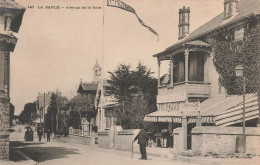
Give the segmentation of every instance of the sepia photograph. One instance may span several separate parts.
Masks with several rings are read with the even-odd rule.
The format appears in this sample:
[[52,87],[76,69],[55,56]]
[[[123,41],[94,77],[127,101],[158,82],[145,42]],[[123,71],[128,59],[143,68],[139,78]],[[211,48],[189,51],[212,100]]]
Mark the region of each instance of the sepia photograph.
[[230,165],[260,165],[260,0],[0,0],[0,165],[7,165],[138,165]]

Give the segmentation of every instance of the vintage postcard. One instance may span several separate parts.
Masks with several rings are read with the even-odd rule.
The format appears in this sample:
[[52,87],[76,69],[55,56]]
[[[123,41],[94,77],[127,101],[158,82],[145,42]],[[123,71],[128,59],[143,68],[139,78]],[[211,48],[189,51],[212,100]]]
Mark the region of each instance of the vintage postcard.
[[260,83],[260,0],[113,0],[0,0],[0,164],[41,164],[45,165],[62,164],[201,164],[260,164]]

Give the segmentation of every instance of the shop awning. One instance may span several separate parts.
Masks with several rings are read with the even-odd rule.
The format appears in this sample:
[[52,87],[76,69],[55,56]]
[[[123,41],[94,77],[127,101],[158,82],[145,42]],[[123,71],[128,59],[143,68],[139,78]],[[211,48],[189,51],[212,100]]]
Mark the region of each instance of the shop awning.
[[[217,126],[226,126],[242,122],[243,120],[243,102],[241,101],[240,103],[227,109],[220,113],[216,115],[215,114],[214,120]],[[254,95],[246,99],[245,104],[245,119],[246,121],[258,118],[259,117],[259,113],[258,100],[256,95]]]
[[[243,112],[243,96],[239,95],[235,95],[227,96],[223,95],[219,95],[208,99],[201,103],[200,108],[200,115],[202,119],[202,123],[214,123],[218,126],[226,126],[242,122]],[[198,115],[198,111],[185,111],[183,115],[182,112],[178,110],[172,111],[157,111],[149,114],[145,116],[144,120],[151,122],[168,122],[181,123],[182,119],[182,115],[186,116],[188,120],[188,123],[196,123]],[[254,119],[259,117],[259,113],[258,102],[256,94],[246,94],[245,99],[246,97],[245,111],[246,121],[249,120]]]

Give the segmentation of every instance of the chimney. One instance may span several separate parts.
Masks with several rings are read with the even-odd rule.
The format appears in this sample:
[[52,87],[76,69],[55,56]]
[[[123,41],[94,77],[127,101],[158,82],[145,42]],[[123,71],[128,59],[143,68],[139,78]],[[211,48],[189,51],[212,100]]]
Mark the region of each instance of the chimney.
[[237,14],[238,12],[238,8],[237,8],[239,1],[240,0],[224,0],[224,19],[227,19]]
[[184,5],[182,9],[179,9],[179,26],[178,24],[179,30],[179,36],[178,38],[179,40],[186,37],[187,34],[189,34],[190,28],[190,7],[185,8],[185,7]]

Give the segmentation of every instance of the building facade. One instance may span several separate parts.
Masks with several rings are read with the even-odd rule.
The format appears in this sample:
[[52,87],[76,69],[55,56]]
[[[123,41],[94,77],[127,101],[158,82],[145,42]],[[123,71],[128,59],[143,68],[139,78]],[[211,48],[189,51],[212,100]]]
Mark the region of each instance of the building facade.
[[0,60],[0,159],[9,159],[9,120],[10,96],[10,52],[13,52],[16,44],[17,40],[13,33],[18,33],[22,20],[25,9],[23,6],[21,6],[12,0],[1,0],[0,3]]
[[[216,69],[215,56],[216,36],[223,35],[226,40],[237,45],[237,49],[231,51],[238,51],[239,47],[239,42],[246,41],[248,34],[253,29],[257,29],[259,34],[259,14],[260,6],[258,0],[224,0],[223,12],[191,33],[189,29],[190,23],[190,14],[192,13],[189,8],[184,7],[179,10],[179,23],[178,27],[179,31],[178,42],[159,53],[153,56],[157,58],[158,64],[158,86],[157,105],[158,111],[145,116],[146,121],[161,123],[172,135],[172,130],[178,127],[182,127],[184,131],[184,150],[191,149],[191,129],[199,125],[211,125],[222,126],[239,125],[242,121],[242,96],[227,96],[224,88],[220,85],[219,80],[220,76]],[[256,95],[246,95],[247,102],[246,111],[246,121],[249,123],[255,123],[257,118],[259,118],[259,109],[257,105],[257,100]],[[166,60],[170,62],[170,74],[161,78],[160,69],[161,62]]]

